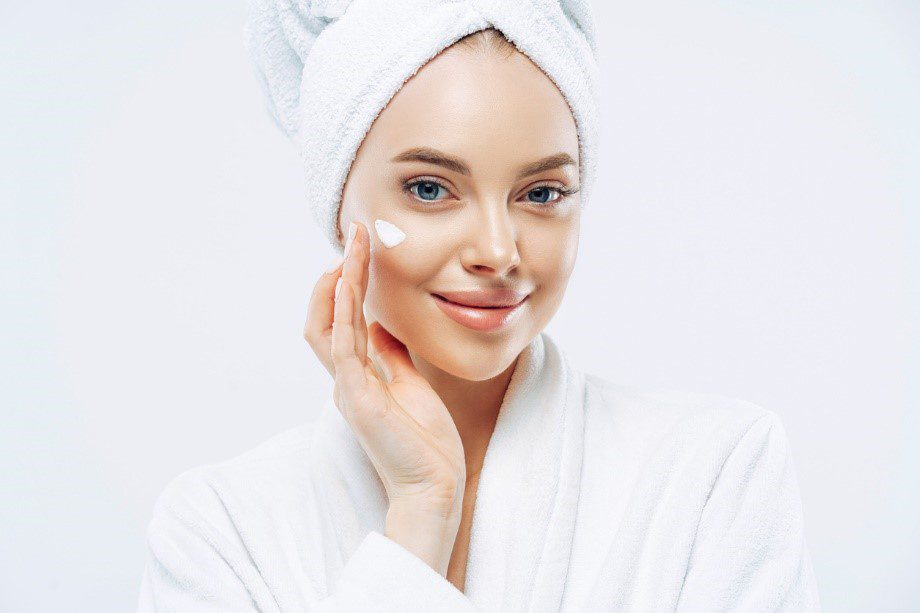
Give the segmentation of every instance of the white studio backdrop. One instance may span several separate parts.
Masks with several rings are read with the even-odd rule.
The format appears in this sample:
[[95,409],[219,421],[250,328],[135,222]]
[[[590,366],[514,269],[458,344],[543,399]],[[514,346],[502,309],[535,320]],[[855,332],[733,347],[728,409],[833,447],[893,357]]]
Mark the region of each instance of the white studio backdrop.
[[[310,290],[332,252],[306,211],[296,151],[270,121],[242,44],[243,2],[119,1],[5,3],[0,10],[0,322],[0,611],[125,611],[134,609],[144,561],[144,532],[157,494],[184,469],[239,454],[276,433],[312,418],[333,385],[300,336]],[[920,210],[920,5],[910,2],[595,2],[603,75],[603,139],[600,177],[585,214],[578,264],[563,305],[548,330],[582,368],[624,384],[710,392],[751,400],[779,413],[788,429],[803,494],[807,533],[823,604],[828,611],[904,611],[920,604],[920,509],[918,305]]]

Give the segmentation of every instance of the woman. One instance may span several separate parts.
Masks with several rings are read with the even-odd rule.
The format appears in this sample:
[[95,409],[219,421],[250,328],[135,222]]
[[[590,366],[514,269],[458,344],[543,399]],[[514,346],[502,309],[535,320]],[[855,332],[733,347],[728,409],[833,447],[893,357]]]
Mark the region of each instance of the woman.
[[[543,330],[557,310],[575,262],[592,147],[587,131],[592,112],[533,40],[524,54],[502,32],[528,40],[514,23],[533,25],[538,3],[428,2],[401,5],[438,11],[452,25],[476,8],[461,38],[454,33],[384,104],[371,104],[370,127],[351,135],[359,145],[352,160],[345,145],[321,155],[308,146],[308,169],[337,202],[330,208],[312,201],[317,218],[343,253],[315,283],[303,336],[336,383],[320,419],[279,435],[237,458],[187,471],[160,495],[148,533],[148,563],[141,590],[140,610],[425,610],[818,610],[818,600],[804,534],[800,499],[784,429],[776,414],[746,402],[716,396],[630,389],[578,371]],[[360,2],[313,4],[305,17],[340,26],[325,48],[347,54],[349,34],[386,18],[379,6]],[[323,113],[307,113],[295,96],[278,96],[270,65],[260,65],[279,125],[322,148],[316,132],[343,128]],[[594,47],[588,6],[564,2],[554,14],[572,28],[582,51]],[[284,3],[259,5],[272,33],[257,43],[276,41],[293,9]],[[346,87],[360,87],[365,72],[350,69]],[[297,121],[285,114],[284,103],[309,116]],[[310,74],[314,49],[305,51],[303,73]],[[558,72],[553,80],[532,57]],[[331,163],[343,159],[346,179]],[[305,85],[299,95],[322,94]]]

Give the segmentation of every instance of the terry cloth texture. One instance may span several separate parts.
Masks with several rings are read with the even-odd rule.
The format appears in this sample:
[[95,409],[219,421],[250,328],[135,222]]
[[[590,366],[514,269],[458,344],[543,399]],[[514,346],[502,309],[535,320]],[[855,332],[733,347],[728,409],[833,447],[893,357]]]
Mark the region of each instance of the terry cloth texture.
[[173,479],[159,498],[148,531],[148,558],[140,596],[140,611],[252,611],[275,612],[330,611],[431,612],[679,611],[684,612],[821,611],[805,534],[802,504],[789,442],[778,414],[746,401],[708,394],[630,388],[578,371],[544,331],[519,356],[485,454],[472,519],[465,583],[463,591],[385,534],[388,495],[378,473],[330,398],[318,419],[278,435],[236,458],[192,469]]

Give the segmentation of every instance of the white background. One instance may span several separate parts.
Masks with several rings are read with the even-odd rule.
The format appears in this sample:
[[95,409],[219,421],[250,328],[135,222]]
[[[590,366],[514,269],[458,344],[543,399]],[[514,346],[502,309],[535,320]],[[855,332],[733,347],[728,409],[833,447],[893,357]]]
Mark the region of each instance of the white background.
[[[0,609],[7,611],[133,611],[143,567],[144,532],[156,496],[171,478],[194,465],[228,458],[313,416],[332,384],[300,336],[309,292],[332,252],[308,215],[296,152],[268,117],[242,42],[243,2],[169,0],[122,2],[48,0],[0,7],[0,322]],[[603,77],[603,139],[600,177],[585,214],[578,264],[563,306],[548,330],[582,368],[624,384],[711,392],[750,400],[778,412],[788,429],[802,490],[807,532],[823,604],[828,611],[899,611],[920,603],[920,527],[918,297],[920,190],[920,6],[911,2],[595,2]]]

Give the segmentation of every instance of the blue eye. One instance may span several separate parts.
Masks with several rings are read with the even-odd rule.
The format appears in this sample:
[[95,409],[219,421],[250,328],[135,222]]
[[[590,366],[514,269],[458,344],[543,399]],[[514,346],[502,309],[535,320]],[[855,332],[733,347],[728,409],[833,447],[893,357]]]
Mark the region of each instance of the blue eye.
[[[546,204],[548,201],[551,204],[563,198],[563,191],[559,188],[555,188],[547,185],[543,185],[529,191],[528,194],[532,194],[536,193],[547,196],[547,198],[537,197],[541,199],[535,201],[541,204]],[[549,192],[556,192],[561,196],[550,202],[548,196]]]
[[[536,200],[528,200],[531,204],[538,205],[534,208],[543,209],[551,209],[555,207],[568,197],[579,191],[578,187],[572,188],[558,187],[550,185],[540,185],[528,191],[528,196],[536,194]],[[438,201],[439,189],[449,194],[449,189],[437,181],[430,179],[421,179],[405,183],[402,187],[420,201],[433,203]],[[549,200],[551,192],[559,194],[555,199]],[[419,187],[418,192],[413,188]]]
[[[436,182],[429,180],[420,180],[406,184],[406,189],[423,201],[431,202],[435,201],[439,188],[447,191],[445,187]],[[412,189],[417,186],[420,186],[419,193]],[[434,196],[429,199],[428,196]]]

